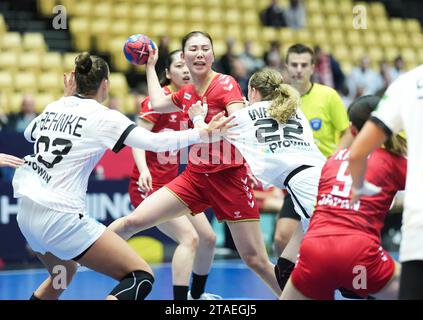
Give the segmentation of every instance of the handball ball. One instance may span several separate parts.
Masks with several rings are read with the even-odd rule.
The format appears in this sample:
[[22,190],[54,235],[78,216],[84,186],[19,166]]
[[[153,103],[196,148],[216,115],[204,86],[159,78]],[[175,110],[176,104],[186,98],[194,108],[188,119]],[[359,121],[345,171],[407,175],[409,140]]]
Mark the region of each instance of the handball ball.
[[136,34],[129,37],[125,43],[123,50],[125,56],[128,61],[133,64],[140,65],[144,65],[147,61],[149,56],[148,45],[151,45],[154,50],[155,46],[151,39],[145,35],[140,34]]

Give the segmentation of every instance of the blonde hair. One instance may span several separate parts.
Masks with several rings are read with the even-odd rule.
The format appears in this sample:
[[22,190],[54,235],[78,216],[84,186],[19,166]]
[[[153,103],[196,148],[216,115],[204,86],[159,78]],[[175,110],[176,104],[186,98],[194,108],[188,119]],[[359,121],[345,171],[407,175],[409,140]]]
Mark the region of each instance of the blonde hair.
[[405,138],[398,134],[392,134],[383,145],[384,149],[393,154],[401,156],[405,156],[407,153],[407,142]]
[[249,82],[249,86],[257,90],[264,101],[271,101],[271,104],[268,110],[269,115],[280,123],[285,124],[292,117],[296,114],[296,110],[300,106],[301,100],[299,92],[291,86],[285,83],[281,73],[272,69],[266,68],[254,73],[251,77]]

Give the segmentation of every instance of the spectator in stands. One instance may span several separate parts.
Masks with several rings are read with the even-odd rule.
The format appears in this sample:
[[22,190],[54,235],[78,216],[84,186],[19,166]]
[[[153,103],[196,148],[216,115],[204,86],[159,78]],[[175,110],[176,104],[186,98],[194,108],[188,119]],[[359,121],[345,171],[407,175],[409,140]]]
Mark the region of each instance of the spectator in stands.
[[122,108],[120,107],[122,106],[121,103],[120,99],[116,96],[110,96],[107,106],[109,108],[113,110],[121,111]]
[[24,132],[25,129],[29,124],[37,115],[35,111],[35,100],[31,94],[26,94],[23,98],[21,106],[21,111],[17,113],[14,113],[9,116],[8,126],[9,128],[18,132]]
[[371,95],[376,94],[379,90],[383,88],[383,82],[379,74],[374,70],[370,68],[371,63],[368,56],[364,56],[361,60],[359,66],[354,67],[351,72],[348,78],[348,84],[350,92],[350,96],[354,99],[364,95]]
[[248,84],[249,78],[247,70],[243,60],[242,60],[236,56],[232,61],[232,76],[236,79],[240,86],[244,96],[246,97],[248,93]]
[[345,77],[340,65],[336,59],[330,54],[325,52],[319,45],[314,47],[315,57],[315,65],[314,72],[312,78],[313,82],[316,82],[333,88],[340,92],[344,85],[345,81]]
[[296,29],[300,29],[305,27],[306,23],[306,15],[305,8],[301,0],[290,0],[290,4],[288,8],[284,10],[284,14],[286,23],[289,28]]
[[263,58],[266,66],[273,69],[282,70],[283,68],[282,57],[280,51],[280,46],[281,46],[279,41],[271,41],[270,44],[270,49],[264,53],[264,54]]
[[232,37],[228,37],[226,41],[226,51],[221,57],[219,61],[219,69],[222,73],[226,74],[233,75],[233,61],[236,57],[235,53],[234,52],[235,39]]
[[402,56],[397,56],[394,60],[394,66],[392,67],[390,71],[390,75],[392,80],[393,81],[398,78],[401,74],[405,73],[405,64],[403,59]]
[[265,9],[260,13],[261,19],[264,26],[279,27],[286,27],[287,25],[283,9],[278,5],[277,0],[272,0],[271,4]]
[[6,126],[8,122],[8,118],[6,114],[3,110],[4,109],[0,108],[0,132],[5,126],[6,128]]
[[255,56],[254,55],[252,51],[252,45],[253,45],[252,41],[248,40],[244,42],[244,51],[239,57],[243,62],[246,68],[248,76],[249,77],[255,72],[260,69],[264,67],[264,61],[261,59]]
[[379,64],[379,68],[380,78],[382,86],[376,93],[378,96],[382,95],[383,93],[389,85],[393,80],[391,76],[390,68],[388,62],[385,60],[381,60]]
[[170,41],[168,36],[164,35],[164,36],[159,37],[159,41],[158,45],[159,51],[159,57],[156,66],[156,71],[158,74],[162,74],[165,70],[165,64],[169,56],[169,51],[170,53],[169,47],[169,43]]

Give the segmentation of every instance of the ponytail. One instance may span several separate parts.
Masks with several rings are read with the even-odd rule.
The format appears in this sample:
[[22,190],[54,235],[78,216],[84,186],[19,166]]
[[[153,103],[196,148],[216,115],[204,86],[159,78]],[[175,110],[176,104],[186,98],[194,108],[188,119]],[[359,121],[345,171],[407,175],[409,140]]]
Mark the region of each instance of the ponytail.
[[264,101],[271,101],[271,104],[268,110],[270,116],[282,124],[287,123],[288,120],[296,114],[296,110],[300,106],[301,100],[299,92],[291,86],[285,83],[281,73],[273,69],[265,68],[253,74],[250,80],[249,84],[251,88],[256,88]]

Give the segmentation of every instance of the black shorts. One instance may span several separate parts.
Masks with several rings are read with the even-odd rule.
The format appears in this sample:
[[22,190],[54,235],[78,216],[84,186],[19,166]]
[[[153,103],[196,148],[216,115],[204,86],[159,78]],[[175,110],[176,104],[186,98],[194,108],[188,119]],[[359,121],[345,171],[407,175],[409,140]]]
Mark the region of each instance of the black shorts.
[[278,218],[278,219],[285,218],[290,218],[299,221],[301,220],[301,217],[296,213],[292,199],[290,194],[289,193],[284,195],[284,202],[282,207],[279,213]]

